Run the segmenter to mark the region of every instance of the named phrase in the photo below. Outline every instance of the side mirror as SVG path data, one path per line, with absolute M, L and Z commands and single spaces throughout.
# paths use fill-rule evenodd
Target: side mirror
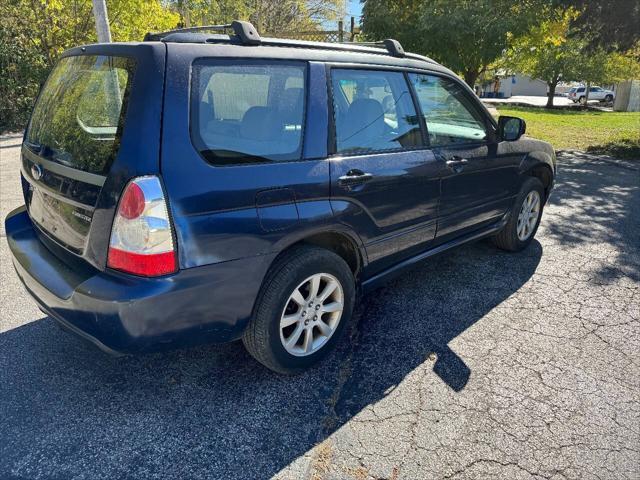
M 526 132 L 526 124 L 524 120 L 516 117 L 500 116 L 498 120 L 498 127 L 500 139 L 506 141 L 516 141 Z

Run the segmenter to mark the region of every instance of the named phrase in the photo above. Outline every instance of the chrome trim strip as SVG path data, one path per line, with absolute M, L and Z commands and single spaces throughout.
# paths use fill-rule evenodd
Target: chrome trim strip
M 32 162 L 40 165 L 52 172 L 76 180 L 86 183 L 102 187 L 106 179 L 106 176 L 99 175 L 72 168 L 53 161 L 44 159 L 33 152 L 23 145 L 22 149 L 22 153 L 26 158 Z

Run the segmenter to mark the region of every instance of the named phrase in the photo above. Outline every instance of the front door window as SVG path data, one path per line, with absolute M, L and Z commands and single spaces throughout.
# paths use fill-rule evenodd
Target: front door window
M 431 146 L 447 146 L 461 144 L 481 142 L 487 138 L 486 126 L 483 116 L 473 105 L 469 97 L 462 86 L 450 79 L 431 75 L 415 74 L 410 74 L 409 78 L 413 85 L 426 123 Z

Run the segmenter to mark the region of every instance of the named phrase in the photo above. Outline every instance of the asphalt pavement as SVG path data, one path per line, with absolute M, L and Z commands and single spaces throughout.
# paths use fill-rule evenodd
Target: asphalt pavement
M 258 365 L 238 343 L 135 357 L 112 358 L 60 329 L 34 306 L 13 272 L 5 239 L 0 239 L 0 479 L 317 479 L 582 479 L 639 479 L 640 465 L 640 162 L 623 163 L 577 154 L 563 154 L 558 182 L 536 239 L 526 251 L 514 255 L 499 251 L 484 241 L 438 256 L 362 300 L 356 314 L 357 323 L 335 354 L 319 367 L 295 377 L 281 377 Z M 0 144 L 0 209 L 2 216 L 22 203 L 19 185 L 19 137 L 2 137 Z

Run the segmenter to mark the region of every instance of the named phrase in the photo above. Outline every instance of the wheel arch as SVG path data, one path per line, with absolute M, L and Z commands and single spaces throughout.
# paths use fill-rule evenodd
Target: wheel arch
M 366 255 L 363 247 L 359 239 L 356 234 L 349 232 L 346 228 L 336 227 L 334 228 L 308 231 L 287 241 L 280 246 L 279 253 L 272 263 L 275 264 L 279 259 L 293 248 L 303 245 L 312 245 L 324 248 L 335 253 L 345 261 L 357 280 L 357 278 L 367 262 Z
M 553 174 L 551 168 L 547 164 L 543 163 L 539 163 L 531 168 L 526 173 L 527 176 L 532 176 L 538 178 L 542 183 L 544 187 L 545 193 L 545 201 L 549 196 L 550 192 L 553 182 Z
M 553 163 L 550 156 L 544 152 L 533 152 L 525 158 L 520 167 L 521 174 L 523 178 L 532 177 L 538 178 L 544 186 L 545 203 L 549 196 L 554 183 L 554 170 Z

